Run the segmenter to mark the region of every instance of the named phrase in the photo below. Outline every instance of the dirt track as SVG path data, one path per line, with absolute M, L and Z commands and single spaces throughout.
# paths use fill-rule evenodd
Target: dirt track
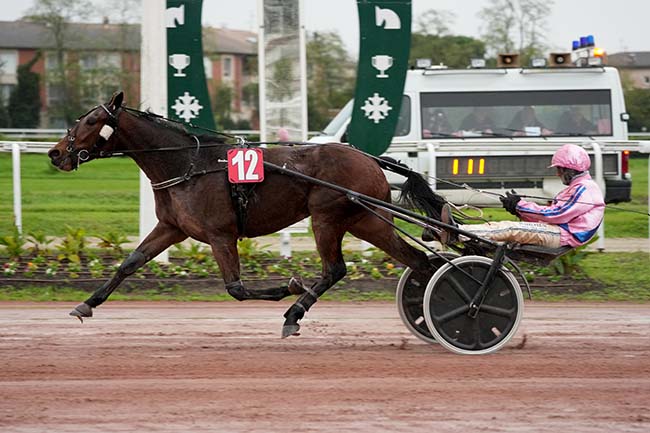
M 387 303 L 342 304 L 318 303 L 303 322 L 301 337 L 280 340 L 281 316 L 289 304 L 247 303 L 119 303 L 110 301 L 82 326 L 66 315 L 73 304 L 34 304 L 0 303 L 0 432 L 245 432 L 458 432 L 477 431 L 538 432 L 650 432 L 650 305 L 602 304 L 528 304 L 517 337 L 499 353 L 480 357 L 455 355 L 412 337 L 401 322 L 394 305 Z

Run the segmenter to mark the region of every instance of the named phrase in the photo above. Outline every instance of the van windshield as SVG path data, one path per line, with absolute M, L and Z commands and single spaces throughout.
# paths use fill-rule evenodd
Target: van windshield
M 335 136 L 340 129 L 347 120 L 351 117 L 351 113 L 353 108 L 353 99 L 351 99 L 339 112 L 325 128 L 322 133 L 327 136 Z
M 428 139 L 467 137 L 535 136 L 556 137 L 587 136 L 612 136 L 611 94 L 609 90 L 566 90 L 562 91 L 465 92 L 423 93 L 421 97 L 422 137 Z

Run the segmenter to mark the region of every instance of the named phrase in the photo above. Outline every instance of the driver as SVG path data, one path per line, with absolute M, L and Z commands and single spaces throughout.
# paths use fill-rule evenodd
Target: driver
M 573 144 L 566 144 L 556 151 L 553 157 L 551 167 L 556 167 L 556 173 L 566 187 L 556 195 L 551 204 L 544 206 L 524 200 L 514 192 L 507 192 L 505 197 L 500 198 L 505 209 L 512 214 L 519 217 L 523 222 L 509 221 L 492 222 L 484 224 L 468 225 L 457 225 L 453 220 L 450 207 L 447 203 L 442 209 L 441 218 L 442 222 L 485 238 L 500 242 L 510 242 L 524 244 L 531 244 L 554 248 L 565 246 L 577 247 L 586 243 L 594 236 L 604 217 L 604 198 L 600 189 L 589 173 L 591 162 L 588 154 L 583 148 Z M 455 231 L 443 230 L 440 241 L 444 244 L 456 242 L 458 238 Z

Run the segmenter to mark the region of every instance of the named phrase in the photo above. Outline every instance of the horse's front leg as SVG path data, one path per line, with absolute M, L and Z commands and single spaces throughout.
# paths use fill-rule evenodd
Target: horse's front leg
M 240 301 L 249 300 L 260 300 L 279 301 L 290 295 L 299 295 L 305 292 L 301 281 L 291 278 L 289 284 L 274 288 L 260 289 L 250 289 L 246 288 L 240 278 L 240 264 L 237 246 L 237 238 L 230 236 L 226 238 L 221 237 L 210 241 L 213 254 L 222 273 L 226 290 L 231 296 Z
M 92 309 L 102 304 L 126 277 L 133 274 L 146 263 L 173 244 L 181 242 L 188 237 L 176 227 L 159 222 L 153 230 L 143 241 L 121 264 L 112 278 L 95 291 L 85 302 L 78 305 L 70 314 L 82 320 L 83 317 L 92 317 L 93 314 Z

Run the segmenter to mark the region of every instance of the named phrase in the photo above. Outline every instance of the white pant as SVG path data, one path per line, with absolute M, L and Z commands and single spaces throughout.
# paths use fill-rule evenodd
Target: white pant
M 543 223 L 508 221 L 500 221 L 481 224 L 460 225 L 458 228 L 484 238 L 499 242 L 513 242 L 523 244 L 530 244 L 543 246 L 557 249 L 560 245 L 560 230 L 559 226 Z

